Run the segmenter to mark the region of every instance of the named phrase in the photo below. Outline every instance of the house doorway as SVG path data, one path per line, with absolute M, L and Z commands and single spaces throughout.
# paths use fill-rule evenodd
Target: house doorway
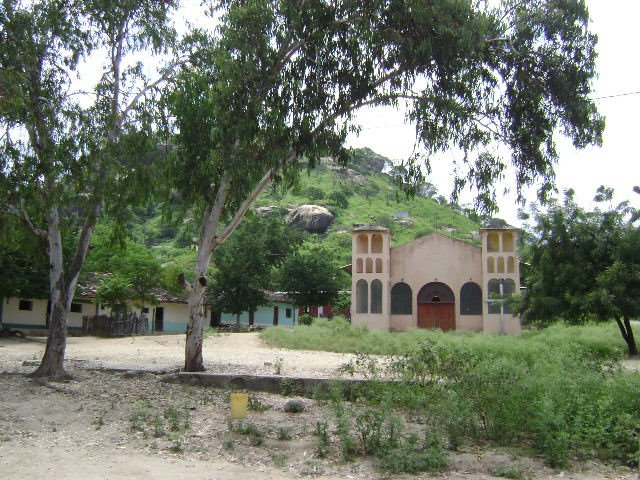
M 155 312 L 155 326 L 154 331 L 157 332 L 162 332 L 164 329 L 164 308 L 162 307 L 156 307 Z
M 455 330 L 455 297 L 453 292 L 446 284 L 439 282 L 433 282 L 424 285 L 418 294 L 417 302 L 418 306 L 418 319 L 417 326 L 420 328 L 438 328 L 444 331 Z

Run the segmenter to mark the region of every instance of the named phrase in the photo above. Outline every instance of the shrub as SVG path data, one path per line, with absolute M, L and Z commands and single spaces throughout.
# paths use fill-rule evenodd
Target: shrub
M 300 400 L 294 399 L 295 400 L 290 400 L 286 403 L 284 407 L 284 411 L 288 413 L 300 413 L 304 411 L 305 410 L 305 406 L 304 402 Z
M 307 313 L 300 315 L 298 321 L 299 325 L 310 326 L 312 325 L 313 321 L 313 316 Z

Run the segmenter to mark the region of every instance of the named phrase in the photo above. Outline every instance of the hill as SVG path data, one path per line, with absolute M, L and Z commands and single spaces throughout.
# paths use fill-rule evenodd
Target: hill
M 324 158 L 316 168 L 302 173 L 296 185 L 287 192 L 277 189 L 270 189 L 260 196 L 253 210 L 268 210 L 284 218 L 291 209 L 308 204 L 319 205 L 328 209 L 335 217 L 327 231 L 320 235 L 314 235 L 313 239 L 333 248 L 342 263 L 349 263 L 351 258 L 351 232 L 354 226 L 365 224 L 377 224 L 391 229 L 393 233 L 392 245 L 399 245 L 433 232 L 438 232 L 471 243 L 478 243 L 478 224 L 465 216 L 459 207 L 448 205 L 443 197 L 438 195 L 434 188 L 425 188 L 422 195 L 409 199 L 392 183 L 391 178 L 386 172 L 391 165 L 390 160 L 366 148 L 354 150 L 349 168 L 341 168 L 329 158 Z M 198 229 L 195 219 L 187 217 L 170 223 L 162 215 L 158 206 L 134 208 L 128 230 L 134 241 L 145 244 L 164 265 L 173 265 L 177 268 L 188 270 L 195 254 L 195 239 Z

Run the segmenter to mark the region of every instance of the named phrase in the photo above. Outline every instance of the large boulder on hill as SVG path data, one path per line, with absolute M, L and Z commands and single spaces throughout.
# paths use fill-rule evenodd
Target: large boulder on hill
M 354 184 L 362 186 L 366 184 L 367 182 L 364 176 L 352 169 L 349 168 L 341 170 L 341 174 L 349 181 Z
M 296 225 L 311 233 L 324 233 L 332 222 L 335 216 L 325 208 L 317 205 L 303 205 L 294 209 L 287 215 L 285 220 L 288 225 Z

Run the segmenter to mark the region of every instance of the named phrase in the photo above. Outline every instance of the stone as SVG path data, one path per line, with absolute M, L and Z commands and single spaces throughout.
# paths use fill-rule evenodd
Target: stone
M 289 225 L 296 225 L 311 233 L 324 233 L 333 221 L 334 219 L 334 215 L 324 207 L 316 205 L 303 205 L 292 210 L 286 217 L 286 223 Z

